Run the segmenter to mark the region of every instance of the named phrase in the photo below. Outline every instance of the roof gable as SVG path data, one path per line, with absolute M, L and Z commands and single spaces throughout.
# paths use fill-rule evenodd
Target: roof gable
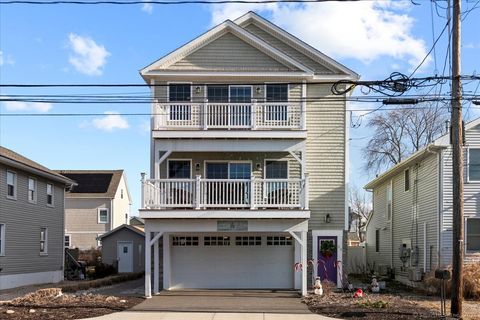
M 350 69 L 338 62 L 311 46 L 291 34 L 274 24 L 255 13 L 251 11 L 233 21 L 243 28 L 248 28 L 249 25 L 253 24 L 265 32 L 283 42 L 305 56 L 319 64 L 328 70 L 338 73 L 350 76 L 352 78 L 359 79 L 359 75 Z
M 144 68 L 139 72 L 143 75 L 147 75 L 149 71 L 169 70 L 169 67 L 211 43 L 227 33 L 230 33 L 254 48 L 266 55 L 280 64 L 283 65 L 291 70 L 300 70 L 313 75 L 313 70 L 285 54 L 279 50 L 273 47 L 264 41 L 248 32 L 231 21 L 228 20 L 220 24 L 183 46 Z

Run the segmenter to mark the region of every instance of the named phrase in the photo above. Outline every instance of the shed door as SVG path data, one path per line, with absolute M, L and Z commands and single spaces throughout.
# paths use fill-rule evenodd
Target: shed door
M 132 242 L 119 241 L 117 244 L 117 250 L 118 268 L 118 272 L 120 273 L 124 273 L 133 272 L 133 246 Z

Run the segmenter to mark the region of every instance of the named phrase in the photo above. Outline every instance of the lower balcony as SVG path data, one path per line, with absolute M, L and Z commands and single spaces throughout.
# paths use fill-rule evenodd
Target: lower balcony
M 197 175 L 196 179 L 168 179 L 144 180 L 142 188 L 142 210 L 189 209 L 203 210 L 207 209 L 218 210 L 246 209 L 259 211 L 264 210 L 308 210 L 308 176 L 304 179 L 204 179 Z

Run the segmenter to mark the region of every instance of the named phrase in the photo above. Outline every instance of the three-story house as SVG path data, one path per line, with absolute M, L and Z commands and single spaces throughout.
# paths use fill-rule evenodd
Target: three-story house
M 312 269 L 314 274 L 339 284 L 346 238 L 348 165 L 346 99 L 331 93 L 332 82 L 344 79 L 357 80 L 357 74 L 256 14 L 251 11 L 234 21 L 228 20 L 141 70 L 141 75 L 151 87 L 153 100 L 151 126 L 151 178 L 143 177 L 141 218 L 145 220 L 146 250 L 146 272 L 145 295 L 151 297 L 152 274 L 154 294 L 162 288 L 170 290 L 187 288 L 258 289 L 300 289 L 304 295 L 307 289 L 307 260 L 322 261 Z M 154 248 L 152 260 L 150 247 Z

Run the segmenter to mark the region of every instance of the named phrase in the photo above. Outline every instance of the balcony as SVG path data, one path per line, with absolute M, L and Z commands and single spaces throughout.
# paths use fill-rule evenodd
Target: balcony
M 142 188 L 142 208 L 146 210 L 179 209 L 246 209 L 257 210 L 280 209 L 308 210 L 308 176 L 304 179 L 280 179 L 276 180 L 270 179 L 203 179 L 198 175 L 195 179 L 170 179 L 144 180 Z
M 287 130 L 296 131 L 305 130 L 305 112 L 303 103 L 279 102 L 259 102 L 253 101 L 248 103 L 214 103 L 204 102 L 156 103 L 153 107 L 154 117 L 153 130 L 248 130 L 253 131 L 270 130 Z

